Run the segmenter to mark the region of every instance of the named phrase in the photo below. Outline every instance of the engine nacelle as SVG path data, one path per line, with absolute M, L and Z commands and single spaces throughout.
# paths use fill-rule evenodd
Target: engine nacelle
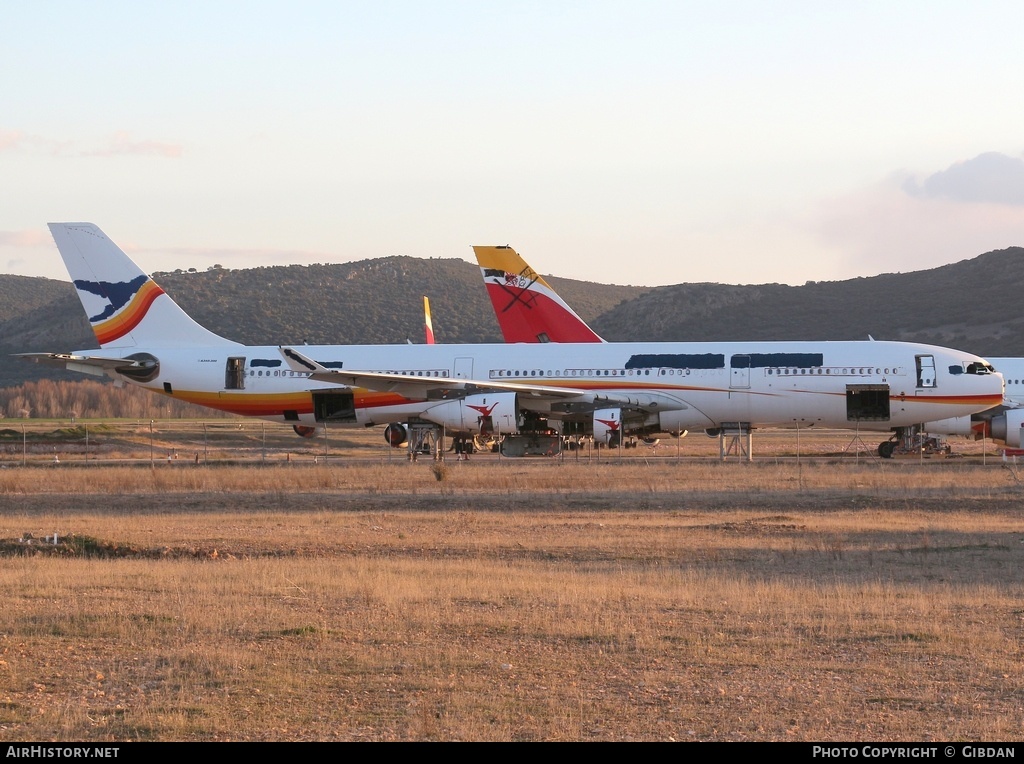
M 969 416 L 964 416 L 924 423 L 921 427 L 922 431 L 934 435 L 955 435 L 978 440 L 989 435 L 990 420 Z
M 602 409 L 594 412 L 593 417 L 593 435 L 595 444 L 602 444 L 612 447 L 617 447 L 621 441 L 622 431 L 622 424 L 621 409 Z
M 512 433 L 518 430 L 519 411 L 517 394 L 507 392 L 471 395 L 464 398 L 445 401 L 420 413 L 421 418 L 444 426 L 447 430 L 454 432 L 487 436 L 497 432 L 504 433 Z
M 1007 446 L 1013 448 L 1020 448 L 1022 443 L 1022 436 L 1021 429 L 1024 425 L 1024 408 L 1009 409 L 991 419 L 991 438 L 1001 441 Z
M 156 379 L 160 371 L 160 362 L 156 357 L 148 353 L 136 353 L 125 357 L 125 360 L 133 362 L 134 366 L 117 367 L 116 372 L 137 382 L 148 382 Z
M 384 437 L 386 442 L 393 448 L 400 448 L 408 442 L 408 432 L 406 427 L 399 423 L 389 423 L 384 430 Z

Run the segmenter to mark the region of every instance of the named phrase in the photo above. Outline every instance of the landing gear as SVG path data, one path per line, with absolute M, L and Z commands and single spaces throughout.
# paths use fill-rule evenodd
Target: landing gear
M 942 438 L 936 437 L 922 431 L 920 426 L 896 428 L 894 435 L 888 440 L 878 444 L 878 455 L 883 458 L 891 458 L 895 456 L 914 455 L 921 457 L 946 456 L 951 455 L 951 448 Z
M 531 455 L 557 456 L 561 451 L 562 439 L 559 433 L 549 425 L 547 419 L 528 412 L 523 417 L 519 425 L 519 432 L 513 435 L 507 435 L 501 439 L 499 447 L 501 455 L 508 457 L 519 457 Z

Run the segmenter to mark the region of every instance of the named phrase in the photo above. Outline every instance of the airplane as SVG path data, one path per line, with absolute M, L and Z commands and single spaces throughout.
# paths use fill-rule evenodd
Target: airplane
M 999 406 L 972 415 L 924 423 L 921 431 L 943 435 L 957 435 L 977 440 L 988 438 L 1001 442 L 1009 449 L 1018 450 L 1024 448 L 1024 357 L 993 357 L 988 361 L 1004 378 L 1005 388 L 1004 399 Z
M 1010 449 L 1018 450 L 1024 448 L 1024 358 L 1016 357 L 1000 357 L 995 360 L 1004 379 L 1005 387 L 1004 402 L 1000 408 L 992 411 L 994 415 L 988 418 L 988 431 L 982 434 L 1002 442 Z
M 494 310 L 506 340 L 528 342 L 557 341 L 551 337 L 576 336 L 582 341 L 600 342 L 604 341 L 579 317 L 514 249 L 507 246 L 473 246 Z M 988 358 L 989 363 L 1004 376 L 1005 398 L 1002 405 L 984 412 L 943 422 L 931 422 L 924 424 L 919 432 L 908 438 L 897 437 L 881 444 L 878 449 L 881 456 L 888 458 L 899 450 L 914 451 L 928 438 L 922 434 L 941 435 L 960 435 L 973 438 L 990 437 L 1005 441 L 1007 437 L 1019 447 L 1021 440 L 1020 429 L 1024 422 L 1024 358 Z M 595 421 L 595 426 L 607 425 L 605 437 L 612 446 L 619 441 L 618 425 L 612 418 L 601 422 Z M 1017 408 L 1023 409 L 1020 413 L 1006 413 Z
M 925 344 L 875 341 L 797 342 L 584 343 L 375 345 L 247 346 L 220 336 L 195 322 L 96 226 L 90 223 L 52 223 L 49 227 L 98 340 L 101 350 L 21 354 L 24 358 L 143 387 L 154 392 L 223 411 L 291 424 L 296 427 L 385 425 L 385 439 L 394 445 L 404 442 L 406 426 L 413 423 L 451 434 L 483 435 L 557 429 L 564 433 L 596 428 L 609 412 L 618 414 L 621 430 L 639 435 L 695 429 L 778 427 L 848 427 L 885 432 L 917 427 L 917 423 L 968 416 L 1002 403 L 1003 379 L 983 358 L 964 352 Z
M 605 342 L 511 246 L 477 246 L 473 247 L 489 297 L 505 341 L 534 343 L 545 342 Z M 598 445 L 631 447 L 637 445 L 634 439 L 625 440 L 621 428 L 621 410 L 605 410 L 593 419 L 594 441 Z M 546 443 L 538 443 L 534 450 L 544 453 L 551 447 Z M 659 438 L 643 438 L 650 445 L 657 445 Z M 580 446 L 578 442 L 569 439 L 570 448 Z M 684 431 L 675 434 L 679 437 L 686 435 Z
M 473 246 L 474 251 L 504 339 L 507 343 L 523 342 L 527 343 L 568 342 L 576 343 L 605 342 L 564 301 L 546 281 L 535 271 L 510 246 Z

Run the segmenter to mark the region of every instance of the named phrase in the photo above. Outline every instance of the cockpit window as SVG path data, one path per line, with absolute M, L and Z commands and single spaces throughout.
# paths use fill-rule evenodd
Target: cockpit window
M 952 375 L 958 375 L 964 373 L 964 368 L 960 365 L 954 364 L 949 366 L 949 373 Z
M 993 373 L 994 369 L 990 364 L 979 362 L 972 362 L 967 366 L 966 373 L 971 374 L 982 375 Z

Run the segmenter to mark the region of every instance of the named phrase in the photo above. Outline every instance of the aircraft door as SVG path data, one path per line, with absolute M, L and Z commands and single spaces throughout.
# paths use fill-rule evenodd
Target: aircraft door
M 888 385 L 878 384 L 847 384 L 846 392 L 847 420 L 852 422 L 869 421 L 890 421 L 890 390 Z
M 930 355 L 919 355 L 915 357 L 916 361 L 917 375 L 917 388 L 934 388 L 936 385 L 936 377 L 934 356 Z
M 737 354 L 732 356 L 731 361 L 730 389 L 750 389 L 750 374 L 751 360 L 749 354 Z
M 457 379 L 473 379 L 473 357 L 459 357 L 455 359 L 454 376 Z
M 225 374 L 225 389 L 230 390 L 239 390 L 244 389 L 245 371 L 245 357 L 229 357 L 227 360 Z
M 349 423 L 357 421 L 354 400 L 354 395 L 350 392 L 340 392 L 333 390 L 312 391 L 314 417 L 316 422 L 342 422 Z

